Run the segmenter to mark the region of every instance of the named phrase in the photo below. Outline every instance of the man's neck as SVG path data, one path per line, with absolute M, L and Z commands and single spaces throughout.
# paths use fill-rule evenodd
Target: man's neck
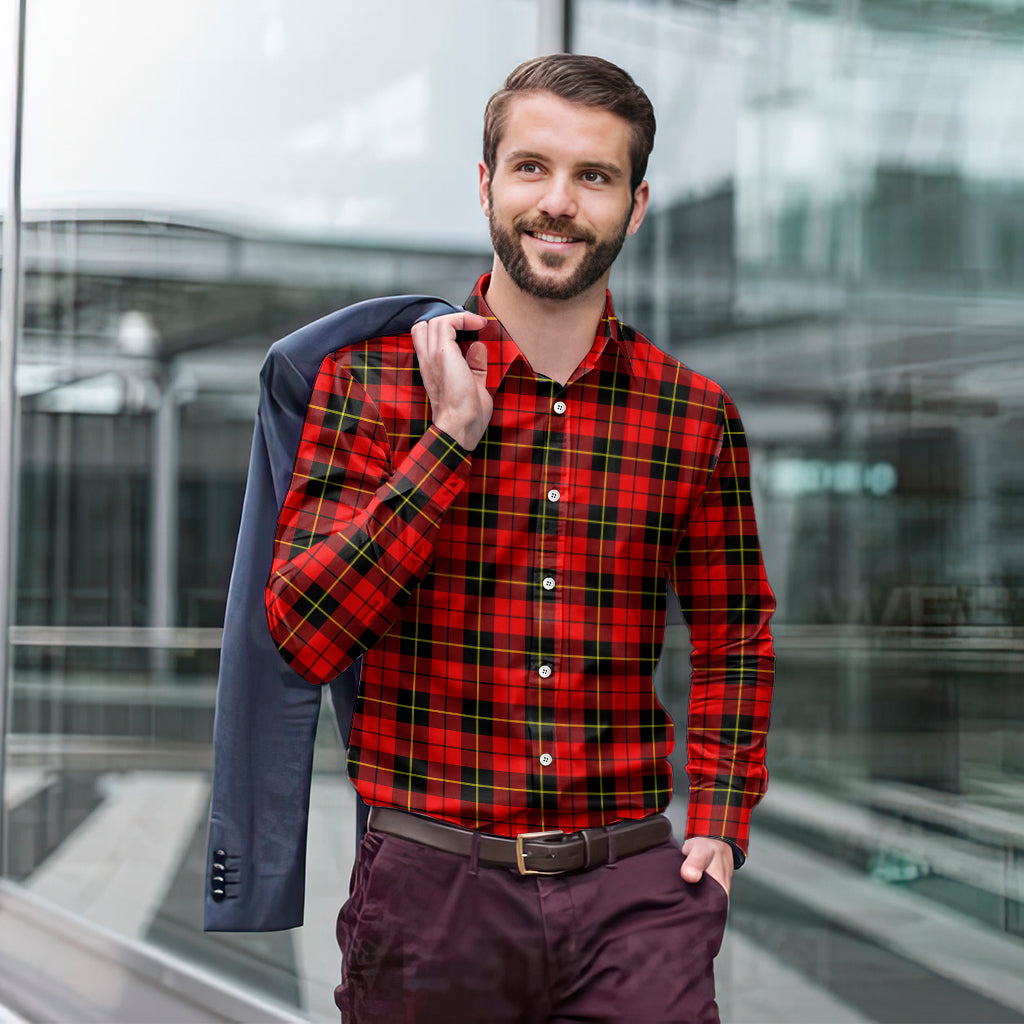
M 605 306 L 607 275 L 584 292 L 571 299 L 541 299 L 524 292 L 509 277 L 496 257 L 485 299 L 489 308 L 515 341 L 521 352 L 536 373 L 565 384 L 591 349 Z

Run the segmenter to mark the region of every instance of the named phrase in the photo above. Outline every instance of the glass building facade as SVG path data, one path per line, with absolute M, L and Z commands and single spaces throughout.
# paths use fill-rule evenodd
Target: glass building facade
M 201 933 L 213 707 L 223 607 L 245 477 L 260 362 L 270 342 L 328 311 L 368 296 L 422 291 L 460 302 L 491 261 L 486 225 L 475 199 L 484 102 L 519 60 L 565 46 L 620 62 L 652 96 L 660 125 L 650 168 L 652 211 L 617 263 L 611 284 L 619 316 L 731 392 L 745 418 L 765 560 L 779 600 L 769 793 L 756 814 L 749 861 L 737 876 L 718 978 L 723 1019 L 731 1022 L 1024 1021 L 1024 147 L 1024 3 L 1017 0 L 609 0 L 332 4 L 317 0 L 184 0 L 127 5 L 110 0 L 27 0 L 20 220 L 11 211 L 12 125 L 0 121 L 0 215 L 21 238 L 9 685 L 4 783 L 7 888 L 146 952 L 191 965 L 282 1014 L 331 1021 L 338 963 L 333 921 L 347 890 L 355 825 L 342 748 L 326 719 L 317 741 L 304 928 L 256 936 Z M 689 652 L 684 626 L 671 627 L 659 671 L 658 690 L 679 724 L 685 721 Z M 0 3 L 0 47 L 13 54 L 18 3 Z M 11 109 L 15 74 L 0 59 L 0 118 Z M 103 994 L 80 995 L 113 1015 Z M 684 819 L 685 783 L 671 812 Z

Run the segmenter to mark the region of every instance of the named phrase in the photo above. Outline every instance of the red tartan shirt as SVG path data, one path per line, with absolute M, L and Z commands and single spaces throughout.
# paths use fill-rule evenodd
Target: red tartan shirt
M 737 411 L 718 384 L 692 371 L 615 318 L 610 295 L 591 350 L 566 385 L 535 373 L 485 303 L 486 275 L 465 305 L 489 320 L 477 337 L 488 349 L 487 387 L 494 399 L 493 418 L 471 454 L 434 426 L 409 335 L 381 337 L 347 346 L 324 359 L 312 393 L 288 495 L 278 521 L 274 561 L 266 592 L 269 626 L 284 657 L 308 681 L 328 682 L 360 655 L 364 668 L 350 736 L 349 775 L 367 804 L 398 807 L 499 835 L 598 826 L 663 810 L 672 796 L 673 723 L 656 696 L 652 679 L 663 645 L 667 583 L 678 594 L 693 646 L 688 738 L 689 834 L 720 837 L 746 849 L 750 812 L 767 786 L 764 756 L 774 662 L 768 621 L 775 604 L 762 566 L 749 485 L 748 452 Z

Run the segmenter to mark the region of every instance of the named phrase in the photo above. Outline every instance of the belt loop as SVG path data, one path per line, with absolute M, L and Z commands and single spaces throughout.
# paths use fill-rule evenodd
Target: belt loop
M 617 861 L 615 845 L 615 834 L 614 830 L 610 828 L 605 828 L 608 845 L 608 853 L 607 866 L 614 869 L 617 865 Z
M 583 869 L 586 870 L 590 868 L 592 864 L 592 843 L 589 829 L 584 828 L 579 833 L 583 840 L 584 852 L 584 858 Z
M 470 842 L 469 874 L 474 877 L 478 876 L 479 866 L 479 857 L 480 833 L 475 831 L 471 833 Z

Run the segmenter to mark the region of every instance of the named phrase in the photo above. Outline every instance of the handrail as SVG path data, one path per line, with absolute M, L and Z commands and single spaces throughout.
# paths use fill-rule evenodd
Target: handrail
M 220 649 L 223 629 L 208 627 L 102 627 L 23 625 L 10 627 L 10 641 L 13 646 L 46 646 L 76 648 L 89 647 L 186 649 Z

